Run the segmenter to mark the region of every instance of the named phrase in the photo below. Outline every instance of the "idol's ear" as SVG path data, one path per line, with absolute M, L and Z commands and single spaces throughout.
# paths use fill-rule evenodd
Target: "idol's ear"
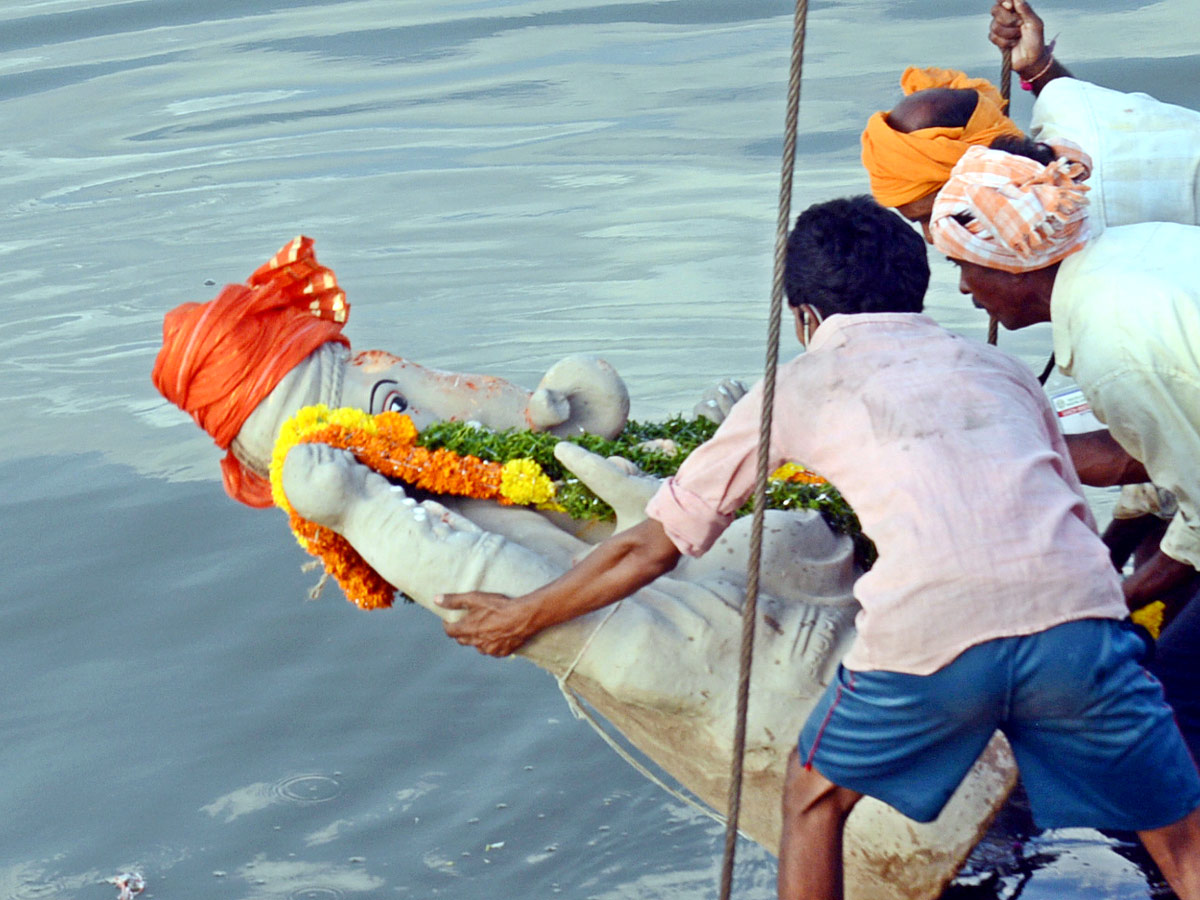
M 628 421 L 629 397 L 624 382 L 610 364 L 594 356 L 578 355 L 565 358 L 554 365 L 545 375 L 531 398 L 528 417 L 535 430 L 549 430 L 561 437 L 588 433 L 611 439 L 622 431 Z

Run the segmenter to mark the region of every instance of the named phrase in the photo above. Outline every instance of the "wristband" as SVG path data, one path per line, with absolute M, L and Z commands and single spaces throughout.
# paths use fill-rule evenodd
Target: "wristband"
M 1044 47 L 1049 54 L 1049 59 L 1043 68 L 1036 74 L 1029 78 L 1021 77 L 1020 82 L 1020 87 L 1026 91 L 1031 91 L 1033 87 L 1033 82 L 1044 76 L 1054 64 L 1053 50 L 1055 48 L 1057 37 Z

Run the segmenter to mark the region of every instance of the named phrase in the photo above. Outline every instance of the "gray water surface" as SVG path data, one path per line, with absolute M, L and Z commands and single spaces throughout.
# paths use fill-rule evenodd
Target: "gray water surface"
M 525 663 L 488 660 L 445 640 L 435 619 L 414 608 L 363 614 L 330 591 L 310 602 L 311 574 L 278 512 L 246 510 L 223 495 L 213 444 L 148 381 L 166 310 L 242 279 L 296 233 L 310 234 L 354 305 L 347 332 L 357 348 L 382 347 L 435 367 L 493 373 L 531 387 L 557 359 L 579 350 L 603 354 L 628 381 L 638 419 L 686 411 L 719 376 L 755 379 L 762 368 L 791 18 L 789 3 L 716 0 L 599 3 L 592 0 L 276 0 L 6 0 L 0 6 L 0 312 L 0 473 L 4 574 L 0 621 L 0 898 L 115 898 L 107 878 L 136 867 L 154 898 L 633 898 L 653 900 L 715 895 L 722 829 L 643 779 L 570 714 L 551 679 Z M 867 189 L 857 158 L 858 133 L 869 112 L 892 105 L 903 65 L 921 62 L 998 73 L 997 53 L 985 39 L 987 3 L 827 0 L 810 7 L 795 206 Z M 1200 35 L 1193 0 L 1045 2 L 1039 6 L 1065 60 L 1082 76 L 1200 108 Z M 1153 875 L 1123 839 L 1083 830 L 1039 835 L 1015 826 L 978 855 L 956 889 L 960 898 L 1143 898 L 1161 895 Z M 986 322 L 957 292 L 949 265 L 935 258 L 930 310 L 948 327 L 981 339 Z M 774 860 L 757 846 L 742 844 L 735 887 L 744 900 L 773 897 Z M 1001 344 L 1039 369 L 1050 346 L 1045 330 L 1002 336 Z

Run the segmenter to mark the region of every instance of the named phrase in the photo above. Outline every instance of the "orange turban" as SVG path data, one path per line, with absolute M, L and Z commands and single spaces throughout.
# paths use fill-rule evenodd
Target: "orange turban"
M 973 146 L 960 160 L 934 203 L 930 226 L 935 247 L 952 258 L 1011 273 L 1022 273 L 1045 268 L 1083 248 L 1090 236 L 1087 220 L 1087 186 L 1076 183 L 1087 170 L 1082 164 L 1062 156 L 1046 167 L 1033 159 Z M 969 217 L 965 224 L 961 220 L 964 214 Z
M 888 124 L 885 112 L 877 112 L 870 117 L 862 136 L 862 162 L 868 173 L 872 195 L 882 206 L 895 207 L 924 197 L 938 190 L 946 182 L 953 167 L 971 145 L 988 146 L 999 135 L 1022 136 L 1022 131 L 1003 113 L 1007 104 L 994 85 L 984 79 L 973 79 L 958 71 L 933 68 L 923 69 L 910 67 L 903 73 L 900 83 L 905 95 L 933 88 L 974 89 L 980 97 L 966 126 L 924 128 L 906 134 L 895 130 Z
M 206 303 L 184 303 L 165 315 L 163 329 L 163 343 L 152 372 L 153 383 L 166 398 L 191 415 L 222 449 L 227 450 L 249 415 L 290 371 L 325 342 L 334 341 L 350 346 L 341 331 L 350 307 L 338 285 L 332 271 L 316 263 L 312 239 L 300 236 L 289 243 L 241 285 L 226 285 L 216 298 Z M 252 506 L 271 506 L 269 483 L 228 452 L 221 464 L 225 488 L 232 497 Z

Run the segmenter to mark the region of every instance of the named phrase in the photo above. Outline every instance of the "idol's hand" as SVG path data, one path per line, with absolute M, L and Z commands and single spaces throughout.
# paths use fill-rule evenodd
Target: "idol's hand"
M 610 505 L 616 514 L 616 532 L 623 531 L 645 520 L 645 506 L 661 484 L 661 479 L 644 473 L 631 462 L 621 457 L 602 457 L 570 442 L 561 442 L 555 446 L 555 457 L 598 497 Z
M 696 416 L 705 418 L 719 425 L 728 415 L 734 404 L 747 393 L 747 388 L 741 381 L 734 379 L 724 379 L 716 385 L 706 390 L 702 396 L 701 401 L 696 404 L 693 411 Z

